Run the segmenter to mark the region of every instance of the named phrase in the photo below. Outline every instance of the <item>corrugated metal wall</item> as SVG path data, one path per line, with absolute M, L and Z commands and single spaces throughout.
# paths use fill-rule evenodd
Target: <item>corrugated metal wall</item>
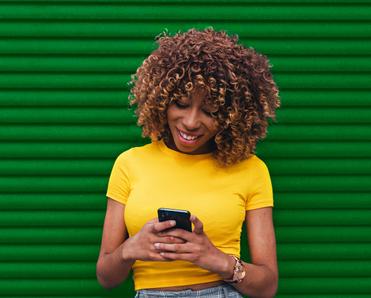
M 371 1 L 195 1 L 58 1 L 0 1 L 0 242 L 0 296 L 39 297 L 130 297 L 133 292 L 130 280 L 112 291 L 104 290 L 96 281 L 95 268 L 100 243 L 106 203 L 105 192 L 113 162 L 119 153 L 134 145 L 144 144 L 132 113 L 127 108 L 128 80 L 147 55 L 155 48 L 154 37 L 167 27 L 172 34 L 194 27 L 202 29 L 209 25 L 240 35 L 241 42 L 269 56 L 275 78 L 280 88 L 282 107 L 278 112 L 278 123 L 271 126 L 266 140 L 258 145 L 257 153 L 270 168 L 275 195 L 275 220 L 280 271 L 279 297 L 371 297 L 371 96 L 370 92 L 371 50 Z

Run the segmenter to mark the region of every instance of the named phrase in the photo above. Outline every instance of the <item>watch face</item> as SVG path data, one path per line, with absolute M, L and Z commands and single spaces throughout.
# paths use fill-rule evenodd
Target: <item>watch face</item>
M 235 258 L 236 262 L 234 268 L 233 276 L 231 280 L 225 280 L 226 282 L 237 283 L 241 282 L 243 278 L 244 278 L 246 273 L 242 261 L 238 258 L 234 256 L 233 257 Z
M 237 269 L 235 274 L 234 279 L 236 279 L 238 283 L 239 282 L 243 279 L 246 273 L 244 269 L 244 267 L 241 261 L 239 259 L 236 264 L 236 269 Z
M 239 280 L 243 279 L 246 273 L 241 267 L 241 269 L 242 271 L 237 272 L 237 277 Z

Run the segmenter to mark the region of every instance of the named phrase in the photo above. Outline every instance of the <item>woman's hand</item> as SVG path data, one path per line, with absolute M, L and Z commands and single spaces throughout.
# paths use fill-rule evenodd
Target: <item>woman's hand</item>
M 157 243 L 177 244 L 184 243 L 184 240 L 168 235 L 162 235 L 159 233 L 163 233 L 168 229 L 173 227 L 176 222 L 172 220 L 161 222 L 158 221 L 158 217 L 149 221 L 143 226 L 141 230 L 132 237 L 128 238 L 124 243 L 122 250 L 122 256 L 123 260 L 127 260 L 158 261 L 166 261 L 167 259 L 160 255 L 159 251 L 156 249 L 154 244 Z
M 235 260 L 230 256 L 224 253 L 215 247 L 204 232 L 202 223 L 196 216 L 192 215 L 191 220 L 194 225 L 194 229 L 192 233 L 182 229 L 174 229 L 162 232 L 161 235 L 168 237 L 174 237 L 184 239 L 185 243 L 169 243 L 165 241 L 153 243 L 160 256 L 167 260 L 183 260 L 191 262 L 196 265 L 212 272 L 218 273 L 225 279 L 231 278 L 233 271 Z

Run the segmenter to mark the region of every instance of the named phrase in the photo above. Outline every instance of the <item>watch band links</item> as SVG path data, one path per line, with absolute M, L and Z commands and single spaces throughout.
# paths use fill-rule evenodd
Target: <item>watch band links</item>
M 232 283 L 238 283 L 242 281 L 246 274 L 244 266 L 241 260 L 237 257 L 233 255 L 231 255 L 236 261 L 236 262 L 234 266 L 233 275 L 232 279 L 224 280 L 225 282 Z

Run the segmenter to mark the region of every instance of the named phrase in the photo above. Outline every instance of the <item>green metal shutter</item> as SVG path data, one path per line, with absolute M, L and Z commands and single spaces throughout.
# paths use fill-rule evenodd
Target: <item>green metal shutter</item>
M 106 204 L 105 192 L 113 161 L 121 151 L 150 141 L 141 139 L 133 114 L 127 107 L 128 81 L 142 61 L 155 47 L 154 37 L 166 28 L 172 33 L 194 27 L 201 29 L 209 26 L 239 35 L 241 42 L 267 55 L 273 65 L 273 74 L 280 88 L 282 106 L 264 141 L 258 144 L 257 154 L 265 161 L 270 169 L 275 197 L 274 217 L 276 229 L 280 275 L 278 297 L 371 297 L 371 115 L 370 70 L 371 1 L 295 1 L 212 1 L 208 0 L 162 1 L 17 1 L 0 1 L 0 209 L 0 297 L 133 297 L 133 286 L 130 280 L 110 292 L 98 284 L 95 274 Z M 244 243 L 244 257 L 248 258 Z

